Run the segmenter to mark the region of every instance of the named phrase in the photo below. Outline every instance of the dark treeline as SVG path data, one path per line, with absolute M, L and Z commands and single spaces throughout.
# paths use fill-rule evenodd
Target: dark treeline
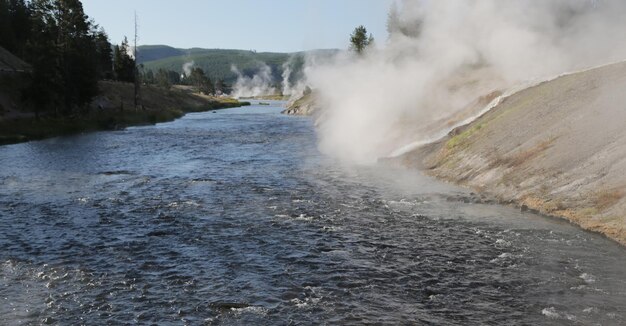
M 230 93 L 232 89 L 222 78 L 214 82 L 200 67 L 195 67 L 190 70 L 188 74 L 181 74 L 175 71 L 160 69 L 155 72 L 151 70 L 145 71 L 141 76 L 143 83 L 150 85 L 154 85 L 168 89 L 173 85 L 185 85 L 192 86 L 199 92 L 209 95 L 220 95 Z
M 43 112 L 66 116 L 82 112 L 98 93 L 98 81 L 104 79 L 113 79 L 130 82 L 135 80 L 135 61 L 129 53 L 130 48 L 126 40 L 119 46 L 112 47 L 106 32 L 84 13 L 82 3 L 78 0 L 0 0 L 0 45 L 31 65 L 32 69 L 30 86 L 25 92 L 24 100 L 38 114 Z

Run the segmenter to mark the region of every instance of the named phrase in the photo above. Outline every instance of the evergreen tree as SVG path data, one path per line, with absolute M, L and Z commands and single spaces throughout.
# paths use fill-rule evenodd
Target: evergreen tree
M 167 72 L 170 83 L 174 85 L 181 84 L 181 76 L 178 72 L 170 70 Z
M 96 45 L 96 49 L 98 58 L 98 70 L 100 79 L 113 79 L 113 63 L 112 52 L 113 52 L 111 44 L 106 33 L 103 29 L 99 29 L 94 32 Z
M 373 44 L 374 40 L 373 36 L 371 34 L 368 36 L 367 30 L 363 25 L 356 27 L 350 37 L 350 47 L 352 51 L 361 56 L 367 48 L 369 46 Z
M 205 75 L 204 71 L 200 68 L 197 67 L 192 69 L 189 79 L 192 85 L 196 87 L 198 91 L 208 95 L 215 94 L 215 89 L 213 84 L 211 80 Z
M 92 24 L 84 12 L 81 2 L 77 0 L 31 0 L 30 5 L 31 18 L 30 20 L 31 28 L 29 40 L 26 45 L 26 59 L 33 67 L 33 81 L 29 93 L 29 97 L 35 106 L 36 110 L 53 108 L 55 113 L 69 115 L 85 107 L 98 92 L 98 55 Z
M 12 46 L 15 42 L 14 38 L 14 34 L 13 27 L 11 23 L 12 17 L 10 12 L 8 0 L 0 0 L 0 45 L 12 52 Z
M 25 0 L 0 0 L 0 45 L 8 50 L 18 56 L 22 56 L 24 53 L 26 43 L 30 35 L 31 26 L 30 25 L 30 12 Z
M 92 26 L 83 9 L 82 3 L 78 0 L 58 0 L 54 2 L 56 17 L 59 29 L 58 38 L 61 49 L 62 74 L 64 80 L 65 92 L 64 97 L 66 110 L 72 111 L 76 107 L 85 107 L 98 92 L 98 85 L 99 75 L 98 66 L 99 62 L 95 38 L 92 32 Z
M 52 111 L 57 115 L 62 114 L 69 115 L 78 113 L 87 106 L 98 92 L 98 79 L 110 78 L 112 69 L 110 44 L 106 33 L 91 21 L 85 13 L 80 0 L 0 0 L 0 45 L 22 58 L 32 66 L 32 79 L 25 95 L 38 116 L 41 111 Z
M 144 83 L 150 85 L 155 84 L 155 76 L 153 71 L 151 70 L 147 70 L 143 75 L 143 79 Z
M 221 79 L 218 79 L 215 85 L 215 91 L 217 95 L 221 95 L 228 94 L 230 93 L 232 89 L 231 88 L 224 80 L 225 79 L 219 78 Z
M 125 36 L 122 44 L 114 47 L 113 64 L 113 70 L 116 80 L 120 81 L 129 82 L 134 82 L 135 78 L 135 60 L 131 57 L 130 53 L 130 49 L 128 41 Z
M 157 73 L 155 78 L 157 86 L 158 86 L 165 89 L 170 89 L 172 85 L 169 78 L 168 73 L 167 71 L 163 69 L 158 69 Z
M 33 71 L 32 82 L 26 93 L 27 97 L 31 103 L 37 116 L 43 111 L 53 111 L 58 116 L 59 110 L 63 104 L 62 96 L 64 85 L 64 81 L 60 64 L 61 50 L 57 43 L 58 26 L 56 21 L 53 16 L 53 3 L 49 0 L 34 0 L 30 3 L 30 7 L 32 14 L 31 19 L 32 35 L 26 46 L 28 50 L 25 59 L 32 64 Z

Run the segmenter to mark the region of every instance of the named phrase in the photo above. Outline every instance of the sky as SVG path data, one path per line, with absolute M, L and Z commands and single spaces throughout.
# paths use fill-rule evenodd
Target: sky
M 387 38 L 385 25 L 388 10 L 393 0 L 175 0 L 82 0 L 86 14 L 106 30 L 112 43 L 120 43 L 125 35 L 131 40 L 134 33 L 134 12 L 138 17 L 140 45 L 151 45 L 162 44 L 182 48 L 200 47 L 205 48 L 238 49 L 279 52 L 292 52 L 315 49 L 346 48 L 350 34 L 356 26 L 363 25 L 379 40 Z

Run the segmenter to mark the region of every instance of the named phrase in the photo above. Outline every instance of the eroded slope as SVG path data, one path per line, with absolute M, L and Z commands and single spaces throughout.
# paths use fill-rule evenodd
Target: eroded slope
M 587 229 L 601 232 L 626 245 L 626 125 L 626 63 L 620 63 L 562 77 L 519 92 L 507 98 L 499 105 L 470 124 L 455 130 L 444 140 L 408 153 L 401 158 L 404 163 L 425 168 L 432 174 L 495 196 L 501 201 L 510 202 L 548 214 L 563 217 Z

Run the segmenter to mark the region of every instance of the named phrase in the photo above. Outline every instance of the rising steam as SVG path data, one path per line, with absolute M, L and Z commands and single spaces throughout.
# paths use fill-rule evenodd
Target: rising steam
M 183 70 L 185 77 L 190 77 L 193 67 L 194 69 L 195 64 L 194 60 L 183 64 Z
M 389 39 L 383 49 L 370 49 L 362 58 L 346 52 L 337 55 L 332 62 L 306 67 L 307 82 L 318 93 L 321 106 L 325 108 L 323 119 L 319 127 L 320 148 L 327 153 L 343 159 L 366 163 L 388 155 L 404 145 L 433 137 L 429 125 L 465 108 L 479 97 L 494 91 L 505 91 L 525 82 L 544 79 L 564 72 L 626 59 L 626 0 L 468 0 L 464 1 L 448 0 L 405 0 L 390 11 L 389 18 Z
M 282 82 L 282 95 L 291 99 L 295 99 L 300 97 L 308 86 L 304 77 L 304 69 L 308 66 L 314 66 L 312 60 L 323 55 L 315 51 L 310 51 L 306 56 L 302 54 L 292 54 L 289 58 L 283 65 Z
M 273 85 L 274 82 L 271 67 L 264 63 L 259 63 L 260 67 L 257 73 L 252 77 L 245 76 L 235 65 L 231 66 L 231 71 L 238 76 L 237 80 L 233 87 L 233 91 L 231 95 L 236 98 L 240 98 L 253 97 L 276 94 L 278 91 Z
M 282 94 L 285 95 L 291 95 L 293 91 L 292 87 L 293 87 L 290 80 L 292 74 L 293 56 L 283 64 L 282 83 Z

